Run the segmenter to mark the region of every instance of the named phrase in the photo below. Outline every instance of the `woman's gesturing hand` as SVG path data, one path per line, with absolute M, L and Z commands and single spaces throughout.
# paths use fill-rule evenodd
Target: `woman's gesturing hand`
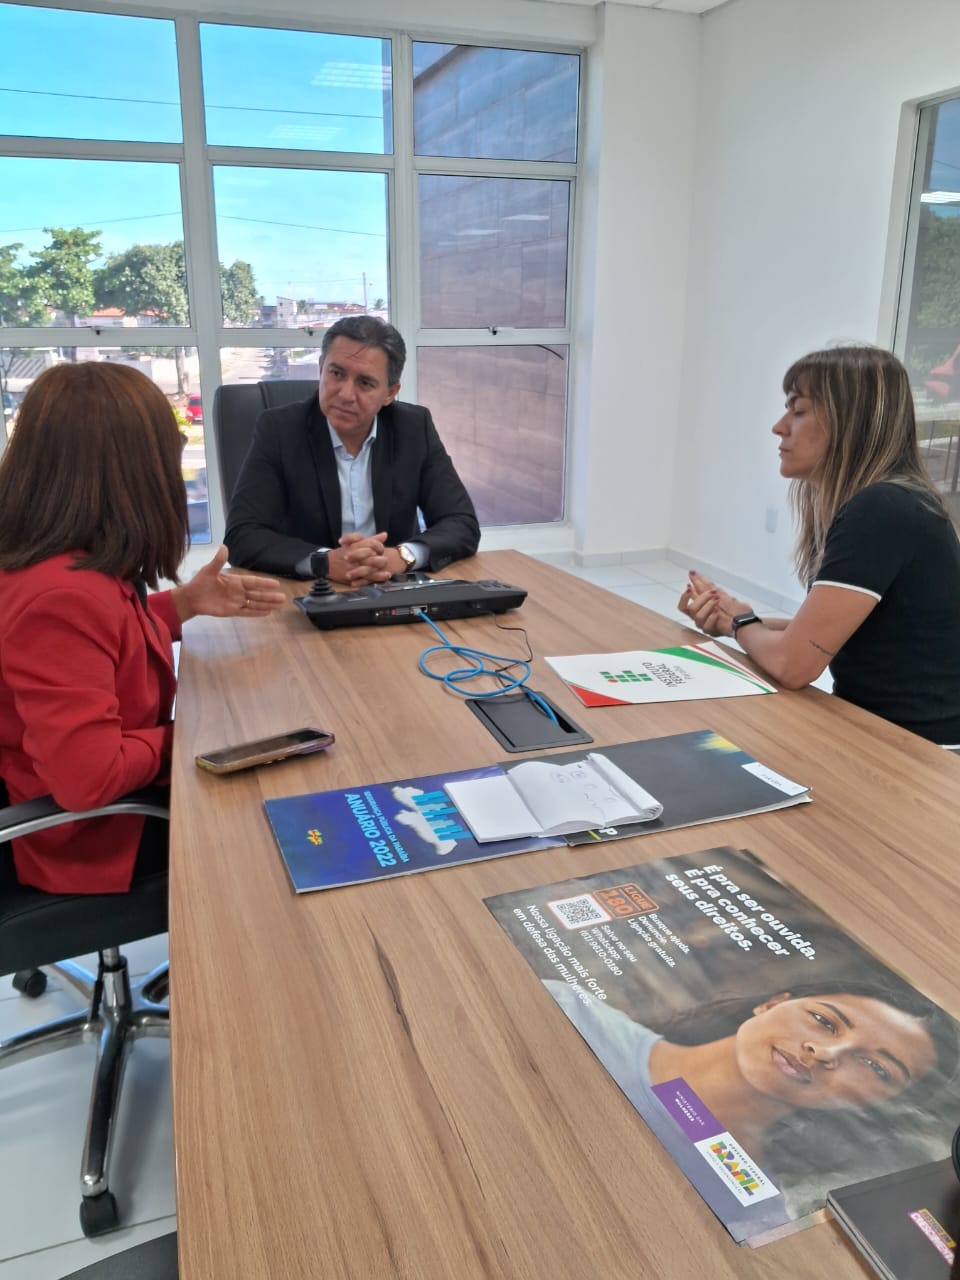
M 678 604 L 679 610 L 691 619 L 700 630 L 711 636 L 732 636 L 732 619 L 736 616 L 749 611 L 750 607 L 747 603 L 736 599 L 701 574 L 691 570 L 688 583 L 681 594 Z
M 228 554 L 226 546 L 221 546 L 211 561 L 197 572 L 190 581 L 172 591 L 173 602 L 182 623 L 197 615 L 224 617 L 242 616 L 261 617 L 266 616 L 285 603 L 287 598 L 276 579 L 258 575 L 223 573 Z

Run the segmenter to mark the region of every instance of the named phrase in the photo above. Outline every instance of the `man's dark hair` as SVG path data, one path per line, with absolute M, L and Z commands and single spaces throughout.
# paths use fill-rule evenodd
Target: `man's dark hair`
M 406 348 L 403 338 L 395 327 L 377 317 L 366 315 L 357 315 L 342 318 L 324 332 L 321 347 L 321 361 L 326 358 L 331 344 L 339 336 L 345 337 L 368 348 L 379 348 L 386 354 L 388 383 L 392 385 L 399 383 L 406 360 Z

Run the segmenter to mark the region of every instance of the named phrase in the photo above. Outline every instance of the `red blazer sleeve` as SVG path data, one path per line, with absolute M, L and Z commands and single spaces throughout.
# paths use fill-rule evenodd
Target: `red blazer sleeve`
M 25 727 L 23 749 L 31 758 L 36 773 L 61 807 L 76 811 L 98 806 L 155 780 L 169 765 L 173 728 L 171 723 L 145 728 L 124 727 L 136 722 L 140 673 L 128 673 L 123 707 L 117 677 L 123 663 L 124 618 L 110 602 L 80 588 L 43 593 L 29 603 L 6 631 L 3 674 Z
M 170 590 L 148 594 L 148 611 L 162 619 L 174 641 L 182 640 L 182 624 L 172 600 L 172 594 Z

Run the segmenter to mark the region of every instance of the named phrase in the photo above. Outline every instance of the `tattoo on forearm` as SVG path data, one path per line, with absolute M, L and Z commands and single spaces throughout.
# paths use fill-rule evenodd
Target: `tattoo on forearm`
M 835 655 L 836 651 L 831 651 L 812 640 L 808 641 L 815 650 L 831 659 Z

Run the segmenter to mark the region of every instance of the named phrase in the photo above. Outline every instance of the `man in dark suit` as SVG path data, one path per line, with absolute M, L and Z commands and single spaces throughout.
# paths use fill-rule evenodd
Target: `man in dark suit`
M 265 411 L 257 421 L 253 443 L 243 464 L 229 508 L 225 538 L 232 564 L 293 577 L 324 577 L 359 586 L 418 568 L 435 570 L 477 551 L 479 528 L 473 504 L 441 442 L 428 409 L 395 401 L 406 354 L 403 339 L 394 327 L 370 315 L 342 319 L 325 332 L 321 348 L 319 395 L 305 402 Z M 422 512 L 425 528 L 419 529 L 418 511 Z

